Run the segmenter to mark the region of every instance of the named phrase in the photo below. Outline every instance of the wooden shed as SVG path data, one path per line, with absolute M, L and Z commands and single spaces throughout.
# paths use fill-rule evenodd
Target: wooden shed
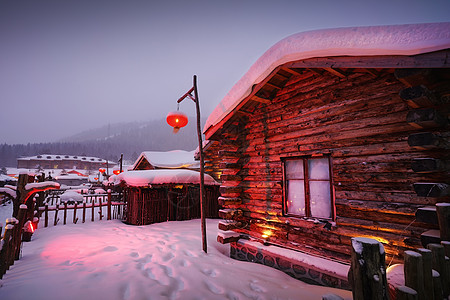
M 144 170 L 128 171 L 118 175 L 116 181 L 121 183 L 126 203 L 125 222 L 135 225 L 144 225 L 154 223 L 169 221 L 179 221 L 200 218 L 200 190 L 199 186 L 200 178 L 200 173 L 196 171 L 183 169 L 161 169 L 157 170 Z M 219 193 L 219 186 L 215 180 L 210 176 L 205 173 L 206 218 L 218 218 L 218 206 L 217 201 Z
M 266 52 L 235 85 L 208 118 L 204 132 L 211 145 L 205 153 L 207 165 L 215 178 L 221 182 L 219 203 L 224 206 L 219 215 L 226 220 L 219 224 L 219 242 L 231 242 L 231 256 L 279 267 L 296 275 L 295 267 L 266 256 L 252 244 L 244 241 L 256 241 L 300 253 L 306 253 L 345 263 L 349 263 L 352 237 L 359 236 L 370 237 L 382 242 L 385 247 L 388 262 L 398 262 L 404 250 L 420 246 L 428 230 L 438 229 L 437 223 L 431 224 L 421 216 L 420 208 L 433 206 L 439 202 L 448 202 L 450 198 L 449 184 L 450 134 L 448 123 L 450 96 L 450 23 L 438 23 L 320 30 L 296 34 L 279 42 Z

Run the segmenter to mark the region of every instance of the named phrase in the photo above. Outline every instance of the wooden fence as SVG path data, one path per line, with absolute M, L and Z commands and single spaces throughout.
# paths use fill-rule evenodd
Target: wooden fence
M 60 219 L 58 215 L 59 211 L 62 211 L 62 223 L 67 225 L 69 215 L 71 220 L 75 225 L 79 220 L 80 215 L 82 224 L 89 218 L 92 222 L 97 219 L 101 221 L 104 217 L 108 220 L 115 219 L 123 219 L 125 208 L 121 195 L 117 193 L 97 194 L 84 195 L 84 200 L 81 204 L 76 203 L 69 205 L 67 202 L 61 203 L 58 193 L 54 193 L 51 198 L 46 199 L 44 207 L 32 207 L 28 208 L 25 204 L 20 205 L 17 218 L 11 218 L 7 219 L 4 233 L 1 238 L 0 249 L 0 280 L 12 264 L 20 258 L 21 247 L 22 241 L 28 241 L 32 234 L 26 225 L 28 212 L 31 211 L 35 217 L 29 223 L 32 230 L 37 229 L 40 218 L 43 218 L 45 228 L 49 223 L 49 214 L 53 212 L 53 225 L 55 226 L 59 223 Z M 0 233 L 3 231 L 0 226 Z M 49 205 L 49 203 L 54 203 L 54 205 Z
M 450 243 L 445 241 L 440 244 L 428 244 L 427 249 L 423 248 L 412 251 L 405 251 L 404 256 L 404 265 L 399 265 L 400 269 L 399 275 L 405 278 L 393 284 L 389 283 L 386 275 L 385 256 L 384 249 L 381 243 L 375 240 L 366 238 L 352 238 L 352 251 L 351 268 L 349 274 L 349 278 L 352 285 L 353 299 L 358 300 L 384 299 L 413 300 L 437 300 L 448 299 L 450 292 Z
M 65 226 L 68 222 L 70 218 L 75 225 L 81 217 L 81 222 L 84 223 L 88 220 L 94 222 L 97 218 L 101 220 L 106 217 L 107 220 L 116 219 L 123 219 L 124 216 L 125 204 L 122 200 L 122 195 L 118 193 L 110 193 L 106 194 L 91 194 L 83 195 L 84 201 L 81 203 L 68 204 L 68 202 L 62 202 L 59 196 L 52 195 L 45 203 L 47 203 L 42 207 L 38 207 L 39 216 L 44 220 L 44 227 L 48 227 L 50 219 L 49 215 L 53 212 L 53 225 L 56 226 L 61 219 L 59 213 L 60 211 L 62 214 L 62 222 Z

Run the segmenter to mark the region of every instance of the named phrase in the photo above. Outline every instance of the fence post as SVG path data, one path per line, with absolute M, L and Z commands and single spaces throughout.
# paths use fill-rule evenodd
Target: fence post
M 102 197 L 100 197 L 99 200 L 99 220 L 102 220 L 103 216 L 102 211 Z
M 54 226 L 56 226 L 59 220 L 58 217 L 59 204 L 56 204 L 55 209 L 54 222 Z
M 433 287 L 434 300 L 442 300 L 443 298 L 442 286 L 441 281 L 440 273 L 433 269 L 432 271 Z
M 26 216 L 28 208 L 26 204 L 22 204 L 19 206 L 18 219 L 19 222 L 17 227 L 15 227 L 14 234 L 14 242 L 15 254 L 15 258 L 17 261 L 20 257 L 21 244 L 22 240 L 22 235 L 23 227 L 25 223 Z
M 86 202 L 84 199 L 83 204 L 83 212 L 82 223 L 85 223 L 86 211 Z
M 77 210 L 77 203 L 75 200 L 73 211 L 73 223 L 76 224 L 78 220 L 77 216 L 76 218 Z
M 351 268 L 349 272 L 349 281 L 352 286 L 353 300 L 388 300 L 388 292 L 385 265 L 385 253 L 383 245 L 374 239 L 359 237 L 352 238 L 351 263 Z
M 45 227 L 48 227 L 48 204 L 45 204 L 45 209 L 44 214 L 45 212 L 44 217 L 45 215 L 45 222 L 44 220 L 45 224 Z
M 414 251 L 404 251 L 404 266 L 405 284 L 406 286 L 415 290 L 419 299 L 424 299 L 424 276 L 422 255 Z
M 0 278 L 1 280 L 4 274 L 5 274 L 7 269 L 9 268 L 10 261 L 10 256 L 12 253 L 12 246 L 11 242 L 13 230 L 14 230 L 14 225 L 8 223 L 5 227 L 5 231 L 2 239 L 2 243 L 3 245 L 1 249 L 0 247 Z
M 432 251 L 432 268 L 438 272 L 440 276 L 443 295 L 446 299 L 447 296 L 448 298 L 450 286 L 449 279 L 448 277 L 447 279 L 448 273 L 445 259 L 444 248 L 443 246 L 439 244 L 434 244 L 432 243 L 427 245 L 428 249 Z
M 432 257 L 431 250 L 423 248 L 420 248 L 416 250 L 422 255 L 423 269 L 424 294 L 424 298 L 422 298 L 426 300 L 430 300 L 434 299 L 433 292 L 433 288 L 432 267 Z
M 109 189 L 108 188 L 107 204 L 107 220 L 111 220 L 111 201 L 112 203 L 111 194 L 111 190 Z
M 438 221 L 440 230 L 440 236 L 441 240 L 446 241 L 450 241 L 450 203 L 437 203 L 436 206 L 436 212 L 438 217 Z
M 397 294 L 397 300 L 417 300 L 422 299 L 418 297 L 418 293 L 413 289 L 407 286 L 400 286 L 396 288 Z
M 95 211 L 94 213 L 95 206 L 95 202 L 93 200 L 91 203 L 92 207 L 91 216 L 91 221 L 94 222 L 94 215 Z

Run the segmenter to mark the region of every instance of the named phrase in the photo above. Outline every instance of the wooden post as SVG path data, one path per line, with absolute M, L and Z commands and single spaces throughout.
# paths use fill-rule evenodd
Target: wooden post
M 66 225 L 67 213 L 67 201 L 65 201 L 64 204 L 64 214 L 63 221 L 63 225 Z
M 432 268 L 438 272 L 440 276 L 443 295 L 444 297 L 448 297 L 449 293 L 450 285 L 449 280 L 447 277 L 448 271 L 447 273 L 445 259 L 444 248 L 443 246 L 439 244 L 434 244 L 432 243 L 427 245 L 427 248 L 431 250 L 432 252 Z
M 54 226 L 56 226 L 59 220 L 57 216 L 58 215 L 59 205 L 60 204 L 56 204 L 55 209 L 54 222 Z
M 14 228 L 14 225 L 10 224 L 9 224 L 5 226 L 5 231 L 3 236 L 2 241 L 3 246 L 0 249 L 0 278 L 1 280 L 4 274 L 5 274 L 7 269 L 9 268 L 10 258 L 9 256 L 12 252 L 11 241 Z
M 385 253 L 383 245 L 379 242 L 373 239 L 358 237 L 352 238 L 351 267 L 349 274 L 349 280 L 352 286 L 353 300 L 383 300 L 388 299 L 388 292 L 385 265 Z
M 83 212 L 82 223 L 85 223 L 86 211 L 86 203 L 87 202 L 83 201 Z
M 422 299 L 418 297 L 418 293 L 413 289 L 407 286 L 400 286 L 396 288 L 397 294 L 397 300 L 417 300 Z
M 435 270 L 432 271 L 433 283 L 433 288 L 434 300 L 441 300 L 443 299 L 443 295 L 441 279 L 439 272 L 438 272 Z
M 111 191 L 112 190 L 108 189 L 107 208 L 107 220 L 111 220 L 111 201 L 112 203 L 111 198 Z
M 414 251 L 404 251 L 404 267 L 405 281 L 405 285 L 413 289 L 417 292 L 418 299 L 424 299 L 424 276 L 422 255 Z
M 91 221 L 94 222 L 94 217 L 95 211 L 94 213 L 95 205 L 94 201 L 91 202 L 92 207 L 91 214 Z
M 417 249 L 417 251 L 422 255 L 423 269 L 423 276 L 424 294 L 424 298 L 422 298 L 426 300 L 430 300 L 434 299 L 433 292 L 432 266 L 432 257 L 431 250 L 422 248 Z
M 21 204 L 19 207 L 18 218 L 18 225 L 19 226 L 15 227 L 14 233 L 15 245 L 14 244 L 15 250 L 15 260 L 17 260 L 20 258 L 20 254 L 22 238 L 23 227 L 25 223 L 26 217 L 26 215 L 28 208 L 25 204 Z
M 77 210 L 77 204 L 76 200 L 74 204 L 73 215 L 73 223 L 76 224 L 78 220 L 77 216 L 76 218 Z
M 44 210 L 45 222 L 44 220 L 45 224 L 45 227 L 48 227 L 48 204 L 45 204 L 45 212 Z
M 450 241 L 441 241 L 441 244 L 444 248 L 445 255 L 450 258 Z
M 103 215 L 102 214 L 102 198 L 100 198 L 99 201 L 99 220 L 102 220 Z
M 440 234 L 441 240 L 446 241 L 450 241 L 450 203 L 437 203 L 436 206 L 436 210 L 438 218 L 438 221 L 440 229 Z

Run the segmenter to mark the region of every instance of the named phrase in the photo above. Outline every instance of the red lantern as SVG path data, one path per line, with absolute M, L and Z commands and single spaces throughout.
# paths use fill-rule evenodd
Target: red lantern
M 188 124 L 188 120 L 187 116 L 184 113 L 177 111 L 168 113 L 166 119 L 167 123 L 174 128 L 174 133 L 178 132 L 179 129 L 187 125 Z
M 117 175 L 120 174 L 120 170 L 113 170 L 113 174 Z
M 99 168 L 99 172 L 103 174 L 103 172 L 104 174 L 106 170 L 103 168 Z

